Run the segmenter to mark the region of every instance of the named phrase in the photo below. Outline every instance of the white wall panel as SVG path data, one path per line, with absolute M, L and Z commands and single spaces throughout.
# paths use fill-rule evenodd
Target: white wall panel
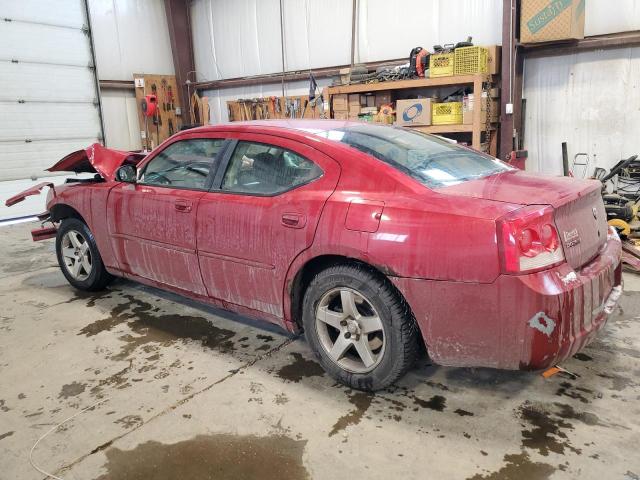
M 281 52 L 279 0 L 195 0 L 191 6 L 192 30 L 195 42 L 194 46 L 195 66 L 198 80 L 211 80 L 223 78 L 229 78 L 282 71 Z
M 284 9 L 286 70 L 299 70 L 349 64 L 351 36 L 352 2 L 345 0 L 285 0 L 283 3 Z
M 360 0 L 358 27 L 357 61 L 366 62 L 408 57 L 411 49 L 417 45 L 431 50 L 434 44 L 454 43 L 464 40 L 471 35 L 475 44 L 501 44 L 502 10 L 502 0 L 400 0 L 391 2 L 384 0 Z
M 90 10 L 98 68 L 99 79 L 124 80 L 131 80 L 134 73 L 165 74 L 174 74 L 170 42 L 163 0 L 89 0 Z
M 105 134 L 109 147 L 124 150 L 138 150 L 142 148 L 138 119 L 137 104 L 134 91 L 129 90 L 106 90 L 102 92 L 102 109 L 105 128 Z
M 411 48 L 420 45 L 430 49 L 435 44 L 462 41 L 470 34 L 478 44 L 500 44 L 501 38 L 502 0 L 406 0 L 390 2 L 383 0 L 360 0 L 357 26 L 356 61 L 365 62 L 407 57 Z M 280 0 L 195 0 L 191 7 L 196 69 L 200 80 L 212 80 L 278 72 L 282 70 L 280 34 Z M 284 0 L 285 48 L 285 70 L 296 70 L 348 64 L 350 60 L 352 2 L 345 0 Z
M 571 164 L 574 154 L 585 151 L 592 159 L 588 174 L 592 173 L 595 166 L 609 169 L 619 160 L 640 152 L 640 48 L 631 48 L 579 53 L 572 55 L 530 59 L 525 63 L 524 94 L 526 101 L 525 146 L 529 151 L 527 169 L 555 174 L 562 174 L 561 143 L 566 140 Z
M 589 36 L 628 31 L 640 30 L 640 2 L 636 0 L 587 0 L 585 8 L 585 36 Z
M 470 34 L 476 43 L 495 44 L 501 41 L 502 0 L 405 0 L 390 2 L 383 0 L 361 0 L 357 25 L 356 61 L 363 62 L 385 60 L 407 57 L 412 48 L 418 45 L 430 48 L 435 44 L 462 41 Z M 194 0 L 191 5 L 192 28 L 197 79 L 201 81 L 276 73 L 282 71 L 280 32 L 280 0 Z M 352 2 L 348 0 L 284 0 L 285 50 L 285 71 L 350 64 Z M 209 91 L 212 107 L 212 122 L 227 120 L 226 100 L 281 94 L 280 84 L 273 85 L 226 89 L 220 92 Z M 288 94 L 298 94 L 306 92 L 308 82 L 297 82 L 288 85 Z

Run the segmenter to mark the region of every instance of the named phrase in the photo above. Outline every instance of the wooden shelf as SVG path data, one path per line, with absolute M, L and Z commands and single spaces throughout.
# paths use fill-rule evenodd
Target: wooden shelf
M 475 81 L 483 82 L 491 80 L 491 75 L 485 74 L 478 74 L 431 78 L 426 78 L 407 80 L 402 80 L 372 83 L 367 83 L 351 85 L 335 86 L 330 86 L 326 88 L 329 95 L 367 92 L 389 90 L 416 88 L 439 87 L 474 84 Z
M 411 128 L 419 131 L 425 133 L 433 134 L 444 133 L 465 133 L 473 131 L 473 124 L 454 124 L 452 125 L 442 125 L 420 126 L 408 126 Z
M 451 133 L 473 133 L 473 124 L 452 124 L 450 125 L 440 125 L 422 126 L 418 126 L 404 125 L 410 128 L 415 129 L 424 133 L 434 134 Z M 491 125 L 490 130 L 495 130 L 495 126 Z

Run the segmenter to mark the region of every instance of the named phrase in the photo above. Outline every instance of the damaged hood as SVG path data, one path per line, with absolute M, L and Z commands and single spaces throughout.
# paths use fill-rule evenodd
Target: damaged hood
M 599 181 L 578 179 L 567 177 L 559 177 L 528 173 L 518 170 L 473 180 L 450 186 L 437 189 L 439 193 L 524 205 L 535 204 L 548 204 L 556 208 L 571 201 L 600 189 L 602 185 Z
M 128 164 L 135 166 L 146 156 L 142 153 L 122 151 L 106 148 L 97 142 L 85 149 L 76 151 L 69 154 L 52 166 L 46 171 L 54 172 L 65 171 L 79 173 L 99 173 L 106 181 L 113 181 L 115 178 L 115 173 L 118 168 L 123 165 Z

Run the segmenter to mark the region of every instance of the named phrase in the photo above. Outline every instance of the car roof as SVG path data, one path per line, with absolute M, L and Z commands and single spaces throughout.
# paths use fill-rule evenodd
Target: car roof
M 363 125 L 363 122 L 346 121 L 329 119 L 272 119 L 270 120 L 262 120 L 248 121 L 230 122 L 208 125 L 188 130 L 189 131 L 206 131 L 229 130 L 240 128 L 250 130 L 260 130 L 264 128 L 302 132 L 303 133 L 318 133 L 339 128 L 346 128 L 359 125 Z
M 209 125 L 181 131 L 175 137 L 187 136 L 192 133 L 241 132 L 261 134 L 270 134 L 300 141 L 312 145 L 325 153 L 332 155 L 338 152 L 345 152 L 354 154 L 354 149 L 348 145 L 328 138 L 319 134 L 330 130 L 367 125 L 366 123 L 349 121 L 313 119 L 275 119 L 266 120 L 231 122 Z

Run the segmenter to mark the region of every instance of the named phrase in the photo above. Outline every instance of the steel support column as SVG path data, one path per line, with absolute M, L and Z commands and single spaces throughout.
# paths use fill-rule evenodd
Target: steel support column
M 183 124 L 189 123 L 189 93 L 187 87 L 187 80 L 194 82 L 196 78 L 195 73 L 192 37 L 189 8 L 189 0 L 165 0 L 165 9 L 175 72 L 182 108 L 182 120 Z
M 516 8 L 516 0 L 503 0 L 502 37 L 501 89 L 500 122 L 499 158 L 504 159 L 514 148 L 514 115 L 506 113 L 507 104 L 511 104 L 514 110 L 520 107 L 516 102 L 514 93 L 516 89 L 514 71 L 516 51 L 516 31 L 517 27 Z

